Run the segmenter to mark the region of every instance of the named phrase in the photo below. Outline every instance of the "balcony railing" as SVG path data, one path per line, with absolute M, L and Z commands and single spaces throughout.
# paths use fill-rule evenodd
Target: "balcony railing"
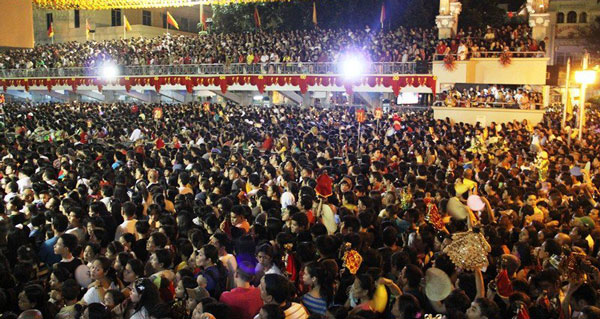
M 119 66 L 120 76 L 190 75 L 246 74 L 250 75 L 263 74 L 340 74 L 344 73 L 338 63 L 260 63 L 258 64 L 208 64 L 156 65 L 132 66 Z M 97 76 L 101 75 L 101 68 L 77 67 L 73 68 L 46 68 L 24 69 L 8 69 L 0 70 L 1 78 L 33 78 L 66 77 Z M 416 74 L 416 62 L 400 63 L 396 62 L 388 63 L 374 63 L 368 64 L 362 74 Z
M 451 54 L 457 61 L 464 60 L 468 60 L 474 58 L 500 58 L 500 57 L 504 51 L 479 51 L 475 52 L 469 51 L 462 59 L 459 54 Z M 508 51 L 511 58 L 542 58 L 546 56 L 546 53 L 543 51 Z M 441 61 L 445 58 L 446 54 L 434 54 L 434 61 Z

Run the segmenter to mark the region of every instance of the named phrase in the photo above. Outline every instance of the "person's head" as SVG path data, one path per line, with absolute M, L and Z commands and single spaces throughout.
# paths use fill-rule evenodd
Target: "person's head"
M 165 234 L 161 232 L 156 231 L 152 233 L 148 239 L 146 246 L 146 250 L 150 253 L 152 253 L 158 249 L 164 248 L 167 244 L 168 243 L 168 239 L 166 235 Z
M 75 251 L 78 245 L 78 241 L 76 236 L 71 234 L 62 234 L 59 238 L 54 246 L 54 253 L 60 255 L 64 258 L 69 258 Z
M 308 218 L 306 214 L 301 212 L 297 212 L 299 213 L 296 213 L 291 216 L 291 221 L 292 219 L 290 230 L 293 234 L 297 234 L 307 229 L 309 223 Z
M 570 305 L 573 310 L 580 312 L 584 307 L 589 306 L 593 306 L 596 304 L 597 292 L 590 284 L 584 283 L 578 288 L 574 291 L 571 297 L 570 301 Z
M 219 260 L 218 249 L 214 246 L 210 244 L 206 244 L 197 252 L 196 259 L 196 265 L 200 267 L 207 267 L 218 264 Z
M 499 309 L 495 302 L 485 298 L 479 297 L 474 300 L 471 305 L 467 310 L 466 314 L 468 319 L 494 319 L 499 318 Z
M 105 256 L 112 261 L 114 261 L 114 260 L 118 254 L 124 251 L 124 248 L 120 241 L 112 241 L 107 245 L 106 249 Z
M 85 247 L 83 256 L 84 262 L 91 263 L 94 259 L 98 257 L 101 251 L 101 247 L 98 244 L 94 243 L 90 243 L 88 242 Z
M 130 297 L 131 300 L 135 305 L 136 312 L 143 308 L 143 307 L 149 310 L 160 303 L 160 298 L 159 291 L 155 284 L 151 280 L 147 278 L 140 278 L 135 281 Z
M 82 315 L 82 318 L 87 319 L 108 319 L 112 318 L 110 309 L 108 307 L 101 303 L 90 303 L 85 309 Z
M 74 279 L 67 279 L 63 284 L 61 290 L 61 294 L 65 302 L 74 302 L 78 299 L 81 287 L 79 285 Z
M 49 288 L 55 290 L 60 291 L 61 288 L 64 281 L 65 282 L 71 275 L 69 271 L 69 270 L 59 264 L 55 264 L 54 268 L 52 270 L 49 280 Z
M 250 261 L 244 260 L 238 263 L 238 266 L 234 274 L 234 279 L 237 287 L 240 287 L 246 284 L 251 282 L 254 278 L 254 273 L 255 267 Z
M 397 319 L 418 319 L 422 317 L 422 313 L 423 311 L 418 300 L 414 295 L 409 294 L 405 294 L 398 297 L 395 302 L 392 309 L 392 315 Z
M 101 256 L 94 260 L 90 269 L 90 276 L 92 280 L 102 280 L 106 278 L 109 273 L 112 269 L 111 267 L 112 261 L 105 257 Z
M 133 283 L 133 282 L 144 274 L 144 264 L 138 259 L 129 259 L 126 264 L 123 271 L 123 280 L 127 283 Z
M 37 309 L 41 311 L 42 309 L 46 309 L 46 303 L 48 298 L 42 286 L 35 284 L 29 284 L 22 290 L 18 297 L 18 305 L 19 309 L 23 311 L 31 309 Z
M 407 286 L 413 288 L 418 288 L 421 281 L 423 277 L 423 273 L 421 269 L 417 266 L 412 264 L 408 264 L 401 270 L 400 275 L 399 281 L 403 286 Z
M 285 319 L 285 314 L 283 310 L 279 305 L 273 304 L 267 304 L 262 306 L 260 310 L 258 315 L 258 319 Z
M 354 298 L 360 299 L 364 302 L 373 298 L 375 291 L 375 284 L 372 276 L 368 274 L 357 274 L 351 289 Z
M 256 248 L 256 257 L 258 261 L 263 267 L 267 268 L 271 267 L 273 263 L 274 254 L 273 247 L 268 243 L 266 243 Z
M 170 250 L 166 249 L 158 249 L 154 251 L 150 257 L 150 264 L 155 271 L 159 271 L 161 270 L 168 269 L 170 266 L 172 262 L 172 256 Z
M 114 265 L 113 266 L 116 271 L 120 273 L 124 270 L 124 268 L 127 263 L 132 257 L 131 253 L 125 252 L 120 252 L 116 257 L 114 261 Z
M 178 282 L 175 291 L 175 296 L 180 299 L 183 299 L 187 297 L 187 290 L 185 289 L 192 289 L 197 287 L 197 283 L 195 279 L 192 277 L 188 276 L 184 276 Z
M 105 294 L 104 299 L 104 303 L 109 309 L 113 309 L 116 306 L 120 304 L 125 300 L 125 296 L 120 290 L 114 289 L 109 289 Z
M 280 305 L 288 301 L 290 297 L 290 284 L 287 278 L 281 275 L 277 274 L 266 274 L 261 279 L 259 287 L 260 287 L 261 298 L 265 304 L 275 304 Z

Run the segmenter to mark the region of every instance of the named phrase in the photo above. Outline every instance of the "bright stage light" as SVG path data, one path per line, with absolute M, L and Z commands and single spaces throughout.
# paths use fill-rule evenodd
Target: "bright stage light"
M 119 70 L 117 66 L 111 63 L 105 63 L 105 64 L 101 66 L 100 72 L 100 76 L 105 79 L 108 80 L 112 80 L 119 76 Z
M 362 75 L 365 70 L 365 62 L 361 57 L 353 55 L 348 55 L 342 59 L 341 64 L 341 71 L 343 76 L 348 79 L 356 79 Z

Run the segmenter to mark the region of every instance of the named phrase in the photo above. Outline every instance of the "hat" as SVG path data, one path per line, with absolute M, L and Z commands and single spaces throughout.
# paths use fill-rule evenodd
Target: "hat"
M 452 285 L 449 276 L 443 271 L 441 269 L 432 267 L 427 270 L 425 274 L 425 293 L 428 299 L 432 301 L 439 301 L 443 300 L 450 294 L 452 289 Z

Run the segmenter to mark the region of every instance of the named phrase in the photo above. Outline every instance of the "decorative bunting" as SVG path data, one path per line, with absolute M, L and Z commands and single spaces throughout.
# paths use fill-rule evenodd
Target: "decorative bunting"
M 437 80 L 436 76 L 402 76 L 398 75 L 392 76 L 366 76 L 356 81 L 346 81 L 342 76 L 310 76 L 306 75 L 284 76 L 273 76 L 254 75 L 250 76 L 226 76 L 192 77 L 170 76 L 138 77 L 122 77 L 109 82 L 99 78 L 84 77 L 80 78 L 12 79 L 0 80 L 0 84 L 5 90 L 11 87 L 21 87 L 28 91 L 32 87 L 46 87 L 49 91 L 56 86 L 70 86 L 75 92 L 79 86 L 96 86 L 100 92 L 107 85 L 122 86 L 128 93 L 133 86 L 153 86 L 158 93 L 164 85 L 180 85 L 185 86 L 186 91 L 192 93 L 195 86 L 216 87 L 226 94 L 231 86 L 237 85 L 241 86 L 248 85 L 256 86 L 259 92 L 264 93 L 267 87 L 288 85 L 298 87 L 302 94 L 308 92 L 309 87 L 320 86 L 325 87 L 332 86 L 343 87 L 348 94 L 352 94 L 356 86 L 383 87 L 392 89 L 393 93 L 397 96 L 402 88 L 410 85 L 414 87 L 429 87 L 435 95 Z

